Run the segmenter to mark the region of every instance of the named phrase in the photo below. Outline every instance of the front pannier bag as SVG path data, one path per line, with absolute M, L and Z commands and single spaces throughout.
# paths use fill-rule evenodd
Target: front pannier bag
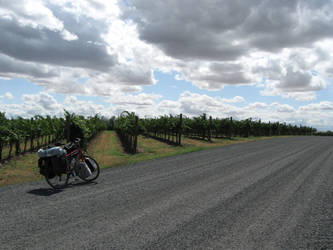
M 87 178 L 92 174 L 88 166 L 85 162 L 80 162 L 77 166 L 77 172 L 80 178 L 85 179 Z

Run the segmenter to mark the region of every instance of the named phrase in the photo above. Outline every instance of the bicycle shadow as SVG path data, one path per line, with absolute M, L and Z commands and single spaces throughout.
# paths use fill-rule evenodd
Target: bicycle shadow
M 65 188 L 71 188 L 77 186 L 82 186 L 91 185 L 95 185 L 99 183 L 95 181 L 86 182 L 82 181 L 78 181 L 80 182 L 73 182 L 69 183 L 67 187 Z
M 34 189 L 27 192 L 27 193 L 40 196 L 49 196 L 59 193 L 63 191 L 62 189 L 56 190 L 52 188 L 40 188 L 38 189 Z
M 64 191 L 65 190 L 71 188 L 77 187 L 79 186 L 94 185 L 98 184 L 97 182 L 93 181 L 89 182 L 85 182 L 69 183 L 68 186 L 62 189 L 44 188 L 32 189 L 34 190 L 27 191 L 27 193 L 40 196 L 49 196 L 57 194 Z

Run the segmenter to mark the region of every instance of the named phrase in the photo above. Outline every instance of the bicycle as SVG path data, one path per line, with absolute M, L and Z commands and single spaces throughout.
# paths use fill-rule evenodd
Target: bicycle
M 95 159 L 88 155 L 84 154 L 83 150 L 80 146 L 80 140 L 79 138 L 72 142 L 65 144 L 56 143 L 56 146 L 64 146 L 62 150 L 58 147 L 48 148 L 51 150 L 63 153 L 65 155 L 59 156 L 52 155 L 52 151 L 48 156 L 46 151 L 41 151 L 38 155 L 42 155 L 41 153 L 45 153 L 47 157 L 40 157 L 38 162 L 38 166 L 40 169 L 40 173 L 45 176 L 46 181 L 52 188 L 57 189 L 62 189 L 68 186 L 70 178 L 78 176 L 81 179 L 86 182 L 90 182 L 96 180 L 100 173 L 100 169 L 99 165 Z

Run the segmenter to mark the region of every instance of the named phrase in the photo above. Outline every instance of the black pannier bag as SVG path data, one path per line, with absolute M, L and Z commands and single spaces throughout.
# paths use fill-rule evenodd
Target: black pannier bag
M 40 174 L 49 178 L 53 178 L 56 175 L 63 174 L 61 173 L 66 173 L 67 169 L 66 158 L 66 150 L 63 149 L 59 147 L 52 147 L 54 148 L 45 149 L 41 149 L 37 151 L 38 155 L 40 158 L 38 164 L 38 165 L 40 169 Z
M 53 171 L 55 175 L 59 175 L 67 172 L 67 168 L 66 159 L 64 156 L 53 156 L 55 157 L 51 157 L 51 159 Z
M 50 157 L 43 157 L 45 158 L 40 158 L 38 161 L 38 165 L 40 174 L 44 176 L 49 178 L 50 179 L 54 177 L 55 175 L 54 171 L 52 166 L 51 159 Z

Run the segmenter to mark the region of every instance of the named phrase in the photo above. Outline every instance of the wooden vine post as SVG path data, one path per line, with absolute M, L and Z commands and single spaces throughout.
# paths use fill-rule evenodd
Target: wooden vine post
M 229 132 L 228 130 L 229 134 L 229 139 L 231 139 L 233 135 L 233 119 L 234 118 L 230 117 Z
M 178 131 L 178 140 L 177 144 L 180 145 L 181 145 L 182 132 L 183 122 L 182 118 L 182 114 L 180 114 L 179 126 Z
M 204 125 L 202 133 L 203 133 L 202 136 L 203 141 L 204 140 L 206 136 L 206 119 L 207 121 L 206 117 L 206 113 L 204 113 L 203 116 L 203 123 Z
M 66 137 L 67 142 L 70 142 L 70 122 L 71 124 L 70 116 L 68 113 L 66 116 L 66 120 L 65 127 L 66 125 L 65 129 Z
M 209 119 L 208 134 L 208 141 L 211 142 L 213 141 L 211 140 L 212 134 L 212 116 L 210 116 Z
M 137 153 L 138 149 L 137 151 L 137 143 L 139 130 L 138 123 L 138 116 L 135 116 L 135 134 L 134 139 L 133 152 L 134 154 Z
M 34 149 L 34 134 L 35 133 L 31 132 L 30 141 L 30 151 L 33 151 Z M 34 121 L 33 118 L 30 119 L 31 129 L 33 126 Z

